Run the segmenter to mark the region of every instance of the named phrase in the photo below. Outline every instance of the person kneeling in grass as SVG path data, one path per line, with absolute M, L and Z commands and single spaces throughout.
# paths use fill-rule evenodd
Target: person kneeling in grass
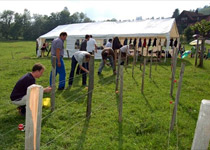
M 101 54 L 102 55 L 102 59 L 98 70 L 98 75 L 100 75 L 106 63 L 107 67 L 108 66 L 110 66 L 110 64 L 113 69 L 113 74 L 116 74 L 115 63 L 115 56 L 114 52 L 112 48 L 104 48 Z M 107 58 L 109 59 L 110 63 L 109 65 L 107 62 Z
M 30 85 L 35 84 L 35 79 L 41 77 L 45 69 L 45 67 L 41 64 L 38 63 L 34 65 L 32 69 L 32 72 L 26 74 L 20 78 L 14 87 L 12 92 L 10 96 L 10 98 L 13 104 L 18 105 L 18 110 L 20 114 L 20 115 L 24 116 L 26 111 L 26 109 L 25 109 L 27 98 L 26 100 L 27 89 Z M 49 93 L 51 91 L 51 87 L 47 87 L 43 89 L 45 93 Z
M 88 68 L 87 70 L 88 66 L 87 66 L 90 59 L 90 55 L 91 56 L 88 52 L 84 51 L 77 51 L 77 53 L 76 51 L 72 57 L 71 69 L 69 79 L 69 84 L 68 88 L 70 88 L 72 86 L 74 77 L 74 72 L 77 64 L 77 62 L 81 70 L 82 76 L 82 85 L 86 86 L 86 82 L 87 78 L 86 74 L 89 73 Z

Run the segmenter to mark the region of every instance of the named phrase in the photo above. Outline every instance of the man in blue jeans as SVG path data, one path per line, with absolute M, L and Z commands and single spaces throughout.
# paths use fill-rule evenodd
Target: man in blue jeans
M 65 86 L 65 79 L 66 75 L 64 61 L 63 62 L 64 48 L 64 41 L 66 40 L 67 34 L 66 32 L 61 32 L 59 37 L 53 40 L 51 48 L 51 53 L 52 57 L 55 56 L 56 56 L 56 76 L 58 72 L 59 76 L 59 85 L 58 90 L 64 90 Z M 52 86 L 52 73 L 51 71 L 50 78 L 50 86 Z
M 88 52 L 84 51 L 77 51 L 77 53 L 76 51 L 72 57 L 71 69 L 69 79 L 69 85 L 68 89 L 69 88 L 71 87 L 73 83 L 74 73 L 77 63 L 78 63 L 79 66 L 82 71 L 82 85 L 85 86 L 86 86 L 86 79 L 87 81 L 86 73 L 90 73 L 89 72 L 87 68 L 87 62 L 89 62 L 90 58 L 90 54 Z

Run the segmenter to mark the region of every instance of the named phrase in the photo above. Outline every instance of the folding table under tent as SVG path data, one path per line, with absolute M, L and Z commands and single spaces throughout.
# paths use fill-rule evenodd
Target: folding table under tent
M 75 51 L 76 52 L 79 49 L 75 49 L 75 43 L 77 39 L 84 39 L 84 38 L 86 34 L 90 34 L 92 35 L 94 39 L 105 39 L 107 40 L 116 36 L 122 39 L 123 38 L 156 38 L 167 39 L 166 48 L 165 50 L 168 51 L 169 49 L 170 38 L 176 38 L 179 44 L 179 34 L 177 28 L 176 23 L 174 18 L 170 18 L 168 19 L 159 19 L 145 20 L 129 22 L 101 22 L 81 23 L 64 25 L 60 25 L 55 28 L 47 33 L 43 35 L 42 35 L 37 39 L 39 46 L 40 50 L 43 43 L 46 39 L 53 39 L 58 37 L 61 32 L 67 32 L 68 36 L 66 40 L 66 47 L 65 56 L 63 57 L 67 57 L 67 51 L 68 51 L 71 58 Z M 101 59 L 101 50 L 99 50 L 95 55 L 95 59 Z M 40 55 L 40 53 L 37 54 Z

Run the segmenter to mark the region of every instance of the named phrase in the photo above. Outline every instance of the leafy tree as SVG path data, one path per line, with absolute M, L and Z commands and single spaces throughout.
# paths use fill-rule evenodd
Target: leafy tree
M 9 10 L 5 10 L 5 12 L 4 10 L 1 16 L 1 23 L 2 21 L 1 27 L 2 25 L 2 29 L 1 33 L 2 31 L 2 36 L 6 38 L 4 39 L 9 39 L 9 34 L 11 29 L 11 25 L 13 18 L 14 11 Z
M 210 21 L 202 20 L 200 21 L 202 22 L 197 22 L 196 24 L 192 26 L 192 30 L 196 33 L 198 33 L 200 36 L 201 41 L 202 39 L 200 58 L 199 67 L 203 67 L 203 62 L 204 50 L 204 46 L 206 38 L 209 36 L 210 28 Z
M 30 29 L 31 25 L 31 21 L 30 10 L 29 12 L 26 8 L 24 11 L 23 17 L 22 15 L 23 19 L 23 38 L 26 40 L 30 40 L 31 38 L 31 34 Z
M 194 33 L 191 27 L 189 25 L 188 27 L 184 29 L 184 35 L 186 39 L 187 42 L 189 43 L 193 38 L 192 37 Z
M 176 11 L 173 12 L 172 18 L 177 18 L 178 17 L 180 13 L 179 14 L 179 9 L 178 8 L 174 10 Z
M 20 38 L 22 35 L 23 27 L 22 29 L 23 23 L 23 16 L 22 18 L 21 14 L 15 13 L 14 18 L 14 22 L 11 27 L 10 34 L 11 35 L 13 39 L 17 40 L 19 36 Z

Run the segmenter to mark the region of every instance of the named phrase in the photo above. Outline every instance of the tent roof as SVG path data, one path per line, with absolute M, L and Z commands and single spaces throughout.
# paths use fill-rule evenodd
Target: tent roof
M 87 34 L 91 34 L 95 38 L 107 38 L 116 36 L 121 37 L 164 37 L 168 36 L 177 38 L 180 36 L 179 35 L 175 21 L 175 19 L 171 18 L 169 19 L 162 19 L 146 20 L 130 22 L 102 22 L 82 23 L 76 24 L 60 25 L 56 27 L 56 28 L 45 34 L 39 37 L 41 38 L 45 38 L 45 39 L 58 37 L 61 32 L 67 32 L 69 38 L 74 37 L 83 38 Z

